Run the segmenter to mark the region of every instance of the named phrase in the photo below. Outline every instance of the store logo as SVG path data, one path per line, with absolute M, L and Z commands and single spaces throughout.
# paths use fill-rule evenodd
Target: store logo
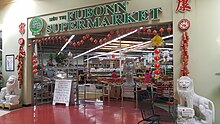
M 30 22 L 29 26 L 30 30 L 32 33 L 32 35 L 38 35 L 42 34 L 42 30 L 44 26 L 44 22 L 42 18 L 36 17 L 34 17 Z

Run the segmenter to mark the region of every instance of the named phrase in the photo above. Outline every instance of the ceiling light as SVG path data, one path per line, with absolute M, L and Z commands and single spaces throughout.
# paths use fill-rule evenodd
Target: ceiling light
M 165 45 L 173 45 L 173 43 L 165 43 Z
M 79 57 L 89 53 L 95 50 L 107 45 L 113 43 L 111 42 L 117 41 L 132 34 L 138 31 L 136 30 L 138 29 L 135 30 L 121 36 L 114 39 L 105 43 L 94 48 L 89 50 L 74 57 L 72 58 L 75 59 Z M 143 27 L 139 28 L 142 29 L 142 28 Z
M 103 46 L 105 47 L 116 48 L 120 46 L 112 46 L 108 45 L 110 46 Z
M 58 56 L 63 50 L 63 48 L 64 50 L 69 43 L 75 36 L 76 35 L 72 35 L 68 40 L 68 43 L 67 41 L 58 53 Z

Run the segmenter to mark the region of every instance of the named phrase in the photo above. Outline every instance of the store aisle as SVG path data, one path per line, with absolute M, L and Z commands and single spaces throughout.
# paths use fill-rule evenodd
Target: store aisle
M 86 104 L 86 106 L 82 105 L 65 107 L 64 105 L 59 105 L 53 106 L 50 104 L 40 105 L 35 107 L 33 106 L 29 107 L 25 107 L 21 109 L 15 110 L 5 115 L 0 117 L 0 124 L 137 124 L 138 121 L 141 120 L 141 114 L 139 110 L 140 109 L 135 109 L 133 102 L 125 102 L 125 106 L 124 107 L 120 107 L 120 102 L 112 101 L 110 106 L 103 106 L 92 104 Z M 161 122 L 161 124 L 168 124 L 170 123 L 165 123 Z

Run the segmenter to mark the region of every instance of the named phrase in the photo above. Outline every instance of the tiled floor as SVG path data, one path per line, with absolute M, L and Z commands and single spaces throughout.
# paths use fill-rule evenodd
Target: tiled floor
M 120 107 L 122 103 L 115 101 L 111 101 L 111 105 L 109 106 L 106 105 L 90 104 L 87 103 L 85 106 L 82 104 L 78 106 L 70 105 L 72 106 L 67 107 L 64 105 L 58 105 L 52 106 L 51 104 L 37 105 L 39 106 L 24 107 L 20 109 L 12 111 L 11 112 L 0 117 L 0 124 L 135 124 L 142 119 L 141 115 L 140 110 L 135 108 L 133 102 L 126 102 L 124 103 L 124 107 Z M 172 123 L 165 122 L 161 122 L 161 124 L 170 124 Z M 163 110 L 160 110 L 161 113 L 163 113 Z

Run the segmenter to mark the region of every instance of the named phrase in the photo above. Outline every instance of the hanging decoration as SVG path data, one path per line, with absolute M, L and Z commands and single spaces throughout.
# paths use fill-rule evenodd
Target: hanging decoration
M 38 57 L 36 53 L 33 53 L 32 57 L 32 61 L 33 67 L 32 65 L 33 69 L 32 72 L 34 75 L 37 74 L 38 70 L 37 69 L 38 66 L 37 65 L 38 61 L 37 60 Z
M 180 76 L 188 76 L 190 72 L 189 71 L 187 66 L 188 66 L 189 55 L 188 54 L 188 49 L 189 37 L 187 31 L 190 27 L 190 21 L 188 19 L 185 18 L 181 19 L 178 23 L 178 27 L 182 33 L 181 46 L 181 63 Z M 176 12 L 180 12 L 185 13 L 186 11 L 190 11 L 191 10 L 191 6 L 189 4 L 189 0 L 177 0 L 178 4 L 177 5 Z
M 153 37 L 151 41 L 151 45 L 156 46 L 162 46 L 163 44 L 163 40 L 161 36 L 157 35 Z
M 155 72 L 154 70 L 155 78 L 156 79 L 158 79 L 160 74 L 160 68 L 159 70 L 160 66 L 160 61 L 159 63 L 160 59 L 160 54 L 161 50 L 157 48 L 154 50 L 154 55 L 155 53 L 154 58 L 154 64 Z
M 20 33 L 22 37 L 18 39 L 18 44 L 20 45 L 19 48 L 19 52 L 17 56 L 16 54 L 16 60 L 18 60 L 17 70 L 18 74 L 18 80 L 20 89 L 23 83 L 23 65 L 24 61 L 25 53 L 23 46 L 25 42 L 24 38 L 23 37 L 23 36 L 25 32 L 25 23 L 20 23 L 19 27 L 18 25 L 19 29 L 19 33 Z
M 189 37 L 187 32 L 183 32 L 182 36 L 181 47 L 181 53 L 182 51 L 181 56 L 182 64 L 180 74 L 180 76 L 188 76 L 189 72 L 187 65 L 188 67 L 188 61 L 189 57 L 188 52 L 188 47 Z

